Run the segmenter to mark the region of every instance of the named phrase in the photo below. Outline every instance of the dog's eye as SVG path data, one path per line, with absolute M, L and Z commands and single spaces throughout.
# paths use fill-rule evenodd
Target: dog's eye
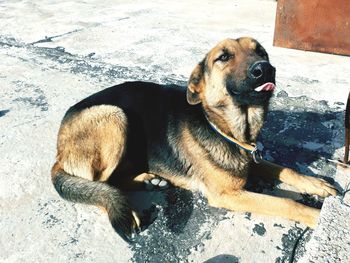
M 221 61 L 224 62 L 228 61 L 231 57 L 232 56 L 226 53 L 225 53 L 221 55 L 217 58 L 216 62 L 217 61 Z

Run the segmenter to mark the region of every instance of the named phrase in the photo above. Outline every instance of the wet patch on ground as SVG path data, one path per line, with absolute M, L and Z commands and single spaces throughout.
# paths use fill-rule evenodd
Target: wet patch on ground
M 300 83 L 308 84 L 312 84 L 319 83 L 320 81 L 315 79 L 311 79 L 301 76 L 294 76 L 290 79 L 292 80 Z
M 224 255 L 219 255 L 205 261 L 204 263 L 237 263 L 239 262 L 239 258 L 237 257 L 236 256 L 223 254 Z
M 9 111 L 10 110 L 0 110 L 0 117 L 2 117 L 6 115 Z
M 72 54 L 66 51 L 64 47 L 57 47 L 53 48 L 36 46 L 32 44 L 28 44 L 17 41 L 17 39 L 0 36 L 0 46 L 7 48 L 13 48 L 11 47 L 25 49 L 34 55 L 32 61 L 41 65 L 42 65 L 42 58 L 51 62 L 45 65 L 52 69 L 68 71 L 75 74 L 82 74 L 87 76 L 97 82 L 109 83 L 113 85 L 121 80 L 137 80 L 150 81 L 167 84 L 171 84 L 186 85 L 185 77 L 172 74 L 161 74 L 167 71 L 166 70 L 156 65 L 154 65 L 147 67 L 114 65 L 106 63 L 95 57 L 93 52 L 84 56 Z M 49 41 L 50 37 L 46 40 Z M 39 63 L 39 58 L 41 59 Z
M 289 229 L 287 233 L 282 236 L 282 247 L 278 247 L 276 248 L 282 251 L 282 256 L 276 258 L 275 263 L 292 262 L 297 262 L 302 256 L 305 252 L 305 244 L 310 240 L 312 232 L 312 230 L 306 230 L 301 228 L 297 226 L 292 227 L 294 228 Z
M 40 108 L 41 111 L 47 111 L 49 107 L 49 105 L 47 101 L 47 99 L 42 89 L 30 83 L 21 81 L 15 81 L 14 84 L 16 87 L 15 92 L 13 95 L 17 97 L 11 101 L 15 102 L 16 103 L 14 104 L 23 105 L 27 107 L 35 107 Z
M 253 229 L 253 233 L 259 235 L 259 236 L 263 236 L 266 232 L 266 230 L 263 223 L 259 223 L 261 224 L 255 224 L 254 228 Z

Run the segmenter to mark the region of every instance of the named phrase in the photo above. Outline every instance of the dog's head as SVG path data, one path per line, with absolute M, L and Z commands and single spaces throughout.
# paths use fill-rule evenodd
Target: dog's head
M 275 86 L 275 68 L 270 64 L 268 55 L 264 48 L 254 39 L 245 37 L 237 39 L 226 39 L 217 44 L 195 68 L 192 73 L 189 80 L 187 92 L 187 99 L 190 104 L 195 104 L 202 103 L 212 108 L 222 108 L 233 103 L 238 106 L 243 105 L 267 105 Z

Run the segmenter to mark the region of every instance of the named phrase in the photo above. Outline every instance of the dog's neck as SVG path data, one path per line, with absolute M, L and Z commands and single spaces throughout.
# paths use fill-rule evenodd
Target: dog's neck
M 210 107 L 210 108 L 203 104 L 203 108 L 208 119 L 212 123 L 221 131 L 225 134 L 234 138 L 239 141 L 243 143 L 255 143 L 261 128 L 262 128 L 266 113 L 266 106 L 239 106 L 235 105 L 227 109 L 223 110 Z

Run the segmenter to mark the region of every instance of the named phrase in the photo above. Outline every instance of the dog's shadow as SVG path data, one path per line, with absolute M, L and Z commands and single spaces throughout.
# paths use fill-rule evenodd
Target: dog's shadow
M 310 164 L 317 168 L 322 168 L 327 166 L 325 160 L 332 158 L 336 149 L 343 145 L 344 131 L 344 111 L 340 107 L 334 108 L 329 107 L 326 101 L 317 101 L 303 96 L 295 98 L 286 97 L 275 98 L 271 104 L 271 109 L 268 113 L 265 123 L 258 140 L 262 140 L 264 147 L 264 151 L 268 158 L 272 157 L 273 161 L 284 166 L 288 166 L 308 175 L 315 175 L 314 171 L 319 169 L 310 169 Z
M 339 190 L 342 188 L 333 180 L 336 169 L 334 165 L 326 160 L 334 158 L 334 154 L 337 149 L 343 145 L 344 131 L 344 112 L 337 103 L 332 109 L 325 101 L 317 101 L 303 96 L 294 98 L 284 97 L 278 97 L 274 99 L 267 117 L 266 122 L 260 134 L 259 140 L 263 142 L 265 159 L 269 159 L 273 162 L 293 169 L 303 174 L 324 179 L 334 185 Z M 272 194 L 276 196 L 292 198 L 307 205 L 319 208 L 322 206 L 322 202 L 307 195 L 302 195 L 291 190 L 278 189 L 274 188 L 275 184 L 263 184 L 256 178 L 251 178 L 247 187 L 252 191 Z
M 141 229 L 147 229 L 158 218 L 163 217 L 165 225 L 168 231 L 179 235 L 183 230 L 193 211 L 193 201 L 194 197 L 192 192 L 186 190 L 175 188 L 171 186 L 168 189 L 156 191 L 142 191 L 128 192 L 129 201 L 131 205 L 140 216 L 141 218 Z

